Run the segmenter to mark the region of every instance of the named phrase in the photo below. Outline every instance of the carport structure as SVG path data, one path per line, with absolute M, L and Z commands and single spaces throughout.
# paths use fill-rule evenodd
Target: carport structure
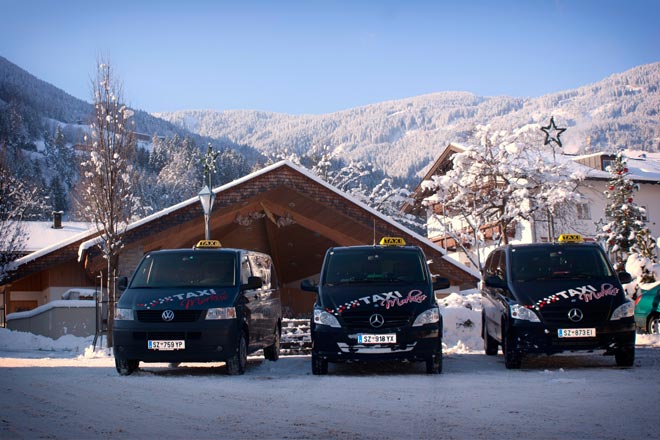
M 273 258 L 283 292 L 283 304 L 291 316 L 309 314 L 315 296 L 299 290 L 300 280 L 308 278 L 318 278 L 325 252 L 329 247 L 365 244 L 371 244 L 384 236 L 402 236 L 408 243 L 421 246 L 430 262 L 431 273 L 449 278 L 452 285 L 464 287 L 476 285 L 478 273 L 446 257 L 441 248 L 326 183 L 309 171 L 287 161 L 282 161 L 230 183 L 213 189 L 216 197 L 210 220 L 211 239 L 219 239 L 224 247 L 244 248 L 269 253 Z M 158 249 L 191 247 L 204 237 L 204 218 L 198 198 L 192 198 L 129 225 L 123 236 L 124 247 L 119 260 L 120 275 L 130 275 L 138 260 L 144 253 Z M 59 267 L 63 267 L 62 260 L 75 261 L 91 283 L 105 268 L 106 263 L 95 243 L 96 239 L 91 235 L 60 248 Z M 35 272 L 51 270 L 54 266 L 43 263 L 49 258 L 54 261 L 53 255 L 47 253 L 20 264 L 12 279 L 15 287 L 26 277 L 35 276 Z M 78 246 L 78 252 L 72 252 Z

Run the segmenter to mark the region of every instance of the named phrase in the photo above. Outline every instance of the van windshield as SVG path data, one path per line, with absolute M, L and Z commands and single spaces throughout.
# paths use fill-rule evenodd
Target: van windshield
M 324 275 L 324 283 L 330 285 L 357 283 L 384 282 L 418 283 L 426 281 L 426 273 L 423 267 L 423 260 L 417 251 L 402 249 L 384 249 L 372 248 L 366 249 L 344 250 L 331 253 L 326 263 Z
M 603 254 L 593 247 L 589 246 L 550 246 L 546 247 L 533 247 L 512 249 L 511 271 L 514 282 L 536 281 L 554 279 L 582 279 L 611 277 L 613 274 Z
M 236 285 L 236 261 L 234 253 L 222 252 L 209 252 L 191 251 L 189 253 L 181 252 L 152 254 L 145 257 L 137 269 L 130 288 L 174 287 L 192 286 L 203 287 L 231 287 Z

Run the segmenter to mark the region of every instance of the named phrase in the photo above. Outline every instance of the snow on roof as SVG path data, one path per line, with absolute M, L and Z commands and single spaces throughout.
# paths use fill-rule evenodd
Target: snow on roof
M 43 249 L 77 235 L 83 232 L 87 232 L 95 227 L 92 223 L 80 222 L 62 222 L 62 228 L 52 228 L 52 222 L 46 221 L 27 221 L 22 223 L 28 236 L 26 244 L 25 250 L 29 252 L 34 252 Z
M 649 152 L 638 150 L 624 150 L 623 154 L 627 161 L 627 165 L 629 172 L 629 177 L 634 180 L 641 181 L 660 182 L 660 153 Z M 589 167 L 588 177 L 609 179 L 610 175 L 608 171 L 598 170 Z M 576 156 L 562 156 L 574 160 L 600 156 L 608 153 L 598 152 L 598 153 Z

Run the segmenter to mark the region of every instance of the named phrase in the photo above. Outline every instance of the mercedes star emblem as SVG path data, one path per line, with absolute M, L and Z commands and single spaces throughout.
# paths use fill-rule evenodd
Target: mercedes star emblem
M 165 310 L 161 315 L 163 320 L 168 322 L 173 320 L 174 318 L 174 312 L 171 310 Z
M 377 328 L 381 327 L 384 323 L 384 319 L 382 315 L 378 314 L 373 314 L 369 319 L 369 323 L 370 323 L 372 327 Z
M 572 308 L 568 313 L 568 317 L 571 321 L 576 322 L 580 322 L 583 318 L 583 313 L 580 309 L 576 308 Z

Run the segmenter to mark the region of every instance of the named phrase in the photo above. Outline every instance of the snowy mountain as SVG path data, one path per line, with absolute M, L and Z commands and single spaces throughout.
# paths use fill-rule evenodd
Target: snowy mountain
M 80 142 L 83 127 L 87 127 L 93 110 L 92 104 L 79 99 L 48 83 L 37 78 L 0 55 L 0 140 L 5 134 L 7 138 L 22 137 L 17 143 L 28 143 L 40 140 L 45 130 L 52 130 L 55 123 L 61 125 L 70 143 Z M 135 131 L 148 135 L 171 136 L 176 134 L 182 137 L 193 136 L 199 145 L 205 146 L 206 139 L 202 139 L 198 136 L 141 110 L 135 110 L 133 118 L 135 122 Z
M 536 98 L 500 97 L 484 97 L 465 92 L 443 92 L 369 105 L 329 114 L 300 116 L 247 110 L 221 111 L 196 110 L 154 114 L 183 128 L 205 136 L 228 139 L 240 144 L 250 145 L 267 154 L 284 151 L 301 154 L 314 146 L 327 145 L 340 151 L 345 158 L 370 161 L 390 175 L 417 179 L 437 157 L 449 142 L 467 142 L 475 126 L 489 124 L 494 128 L 511 130 L 530 124 L 547 125 L 552 115 L 559 126 L 569 128 L 561 137 L 567 153 L 578 153 L 625 148 L 660 152 L 660 62 L 640 66 L 589 85 Z M 545 138 L 539 130 L 539 143 Z

